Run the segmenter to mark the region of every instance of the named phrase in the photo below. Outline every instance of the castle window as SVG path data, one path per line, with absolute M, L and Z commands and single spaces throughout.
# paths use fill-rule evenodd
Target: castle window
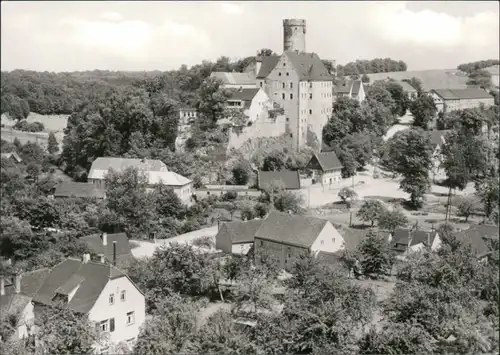
M 289 74 L 290 73 L 286 72 L 286 76 L 289 76 Z
M 260 86 L 262 89 L 263 84 L 264 83 L 260 82 Z
M 281 72 L 278 72 L 278 76 L 281 76 Z
M 290 95 L 290 99 L 293 100 L 293 94 L 291 93 Z
M 285 99 L 285 93 L 282 93 L 282 99 Z
M 288 116 L 287 118 L 286 116 L 286 122 L 290 121 L 289 120 Z
M 286 85 L 283 81 L 282 86 L 283 90 L 286 86 Z
M 309 109 L 309 114 L 312 114 L 312 109 Z
M 310 99 L 312 99 L 312 93 L 310 93 L 309 98 Z
M 294 134 L 290 133 L 290 137 L 293 137 L 293 135 Z
M 290 87 L 292 90 L 293 86 L 293 82 L 290 82 Z
M 312 88 L 312 82 L 310 82 L 309 87 Z

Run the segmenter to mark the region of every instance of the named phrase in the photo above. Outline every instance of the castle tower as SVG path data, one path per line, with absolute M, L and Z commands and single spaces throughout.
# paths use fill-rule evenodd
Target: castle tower
M 302 19 L 283 19 L 284 41 L 284 51 L 290 51 L 305 52 L 306 48 L 305 45 L 306 25 L 306 21 Z

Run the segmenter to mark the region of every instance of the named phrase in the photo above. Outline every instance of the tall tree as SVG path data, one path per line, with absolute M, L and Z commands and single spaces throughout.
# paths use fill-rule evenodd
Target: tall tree
M 205 116 L 207 122 L 204 123 L 212 126 L 220 119 L 224 118 L 226 113 L 226 101 L 232 95 L 228 89 L 223 88 L 222 83 L 219 79 L 212 77 L 208 77 L 202 84 L 199 90 L 199 94 L 200 100 L 198 109 L 201 114 Z
M 432 123 L 437 113 L 437 108 L 435 104 L 433 99 L 428 95 L 422 94 L 410 103 L 409 109 L 413 116 L 413 125 L 422 128 L 426 131 L 429 127 L 430 123 Z
M 51 154 L 55 154 L 59 152 L 59 146 L 56 138 L 53 132 L 50 132 L 48 138 L 48 152 Z

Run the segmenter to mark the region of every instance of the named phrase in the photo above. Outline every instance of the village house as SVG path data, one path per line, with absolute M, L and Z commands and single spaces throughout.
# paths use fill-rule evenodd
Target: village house
M 279 56 L 267 56 L 256 59 L 245 68 L 245 72 L 253 71 L 257 81 L 257 87 L 262 88 L 274 102 L 284 109 L 289 137 L 296 149 L 303 147 L 307 142 L 316 138 L 321 145 L 322 137 L 322 130 L 331 114 L 333 99 L 333 77 L 328 71 L 318 55 L 314 53 L 306 53 L 305 42 L 306 24 L 305 20 L 297 19 L 285 19 L 283 23 L 284 36 L 283 49 L 283 54 Z
M 340 83 L 334 88 L 335 98 L 346 97 L 358 100 L 360 102 L 365 101 L 366 95 L 365 84 L 360 80 L 345 80 Z
M 417 98 L 418 93 L 416 89 L 405 80 L 400 80 L 402 81 L 395 81 L 403 88 L 403 92 L 407 95 L 407 97 L 413 100 Z
M 130 279 L 126 274 L 112 265 L 90 261 L 90 254 L 85 254 L 81 260 L 68 258 L 52 268 L 43 281 L 33 298 L 35 318 L 39 312 L 43 312 L 45 306 L 53 306 L 62 301 L 73 311 L 82 314 L 86 314 L 101 332 L 106 334 L 108 339 L 107 343 L 103 345 L 96 345 L 97 354 L 111 354 L 116 353 L 116 347 L 120 345 L 127 345 L 131 350 L 136 341 L 141 327 L 145 321 L 145 300 L 144 295 Z
M 229 72 L 212 72 L 210 76 L 211 77 L 218 79 L 222 82 L 222 87 L 229 89 L 248 89 L 257 88 L 255 79 L 255 75 L 249 73 Z
M 306 169 L 310 169 L 312 172 L 312 184 L 320 183 L 324 186 L 328 186 L 331 188 L 332 186 L 339 187 L 340 182 L 342 178 L 341 172 L 342 166 L 339 160 L 334 151 L 316 153 L 312 156 L 310 160 L 306 166 Z
M 110 263 L 125 271 L 135 259 L 132 254 L 128 236 L 124 233 L 117 233 L 109 234 L 104 232 L 102 233 L 81 237 L 80 240 L 86 243 L 89 248 L 99 259 L 95 261 L 99 261 L 102 263 Z
M 472 247 L 471 248 L 478 258 L 484 260 L 491 252 L 490 244 L 494 241 L 498 242 L 499 236 L 499 231 L 498 226 L 494 225 L 473 225 L 468 229 L 454 234 L 455 238 L 464 245 Z
M 87 179 L 89 183 L 97 185 L 98 187 L 105 188 L 105 178 L 111 168 L 116 173 L 121 173 L 128 168 L 135 168 L 144 173 L 148 179 L 148 187 L 150 190 L 159 185 L 168 187 L 172 189 L 184 204 L 190 204 L 192 195 L 194 194 L 193 181 L 172 171 L 169 171 L 166 165 L 160 160 L 137 159 L 125 158 L 99 157 L 93 162 Z
M 258 171 L 258 178 L 257 176 L 259 190 L 266 190 L 270 188 L 276 187 L 280 187 L 286 190 L 300 190 L 301 186 L 300 181 L 300 176 L 299 171 L 280 170 L 282 171 Z
M 104 199 L 106 195 L 105 193 L 105 189 L 98 186 L 94 184 L 88 183 L 73 182 L 67 181 L 69 182 L 62 182 L 58 184 L 54 187 L 52 195 L 55 199 L 62 198 L 87 198 Z
M 216 249 L 224 252 L 228 254 L 239 255 L 247 255 L 252 248 L 254 243 L 254 236 L 255 234 L 262 224 L 262 220 L 258 219 L 246 221 L 235 221 L 224 223 L 221 226 L 215 238 L 216 242 Z
M 417 252 L 421 250 L 425 247 L 430 247 L 431 250 L 438 250 L 441 246 L 441 240 L 438 232 L 434 230 L 430 231 L 431 232 L 421 230 L 400 228 L 396 228 L 393 233 L 389 234 L 388 241 L 391 249 L 398 254 L 397 258 L 404 260 L 409 253 Z
M 1 153 L 1 157 L 5 159 L 10 160 L 16 164 L 22 163 L 23 160 L 22 159 L 16 152 L 10 152 L 6 153 Z
M 344 249 L 344 240 L 342 236 L 328 220 L 312 217 L 307 217 L 272 211 L 266 219 L 262 221 L 262 224 L 255 234 L 254 241 L 255 263 L 259 264 L 263 255 L 268 256 L 277 261 L 280 267 L 286 270 L 290 270 L 293 265 L 295 259 L 301 255 L 310 255 L 317 256 L 320 251 L 331 253 Z
M 434 101 L 439 112 L 447 113 L 453 111 L 473 108 L 477 108 L 483 105 L 487 107 L 494 105 L 494 98 L 486 90 L 479 88 L 467 88 L 465 89 L 433 89 L 430 93 Z
M 32 300 L 45 277 L 49 273 L 49 269 L 45 268 L 34 271 L 18 274 L 13 277 L 0 276 L 0 317 L 15 316 L 17 322 L 12 339 L 23 339 L 34 332 L 34 320 L 35 318 Z M 1 339 L 5 341 L 8 339 Z
M 251 124 L 260 118 L 267 117 L 269 110 L 273 108 L 273 104 L 266 93 L 261 88 L 248 88 L 246 89 L 239 89 L 231 90 L 231 97 L 227 99 L 226 106 L 229 109 L 242 110 L 243 114 L 247 117 L 245 124 Z

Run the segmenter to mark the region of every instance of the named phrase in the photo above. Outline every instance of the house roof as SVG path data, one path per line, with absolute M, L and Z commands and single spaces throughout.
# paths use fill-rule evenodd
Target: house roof
M 104 179 L 110 168 L 117 172 L 121 172 L 130 167 L 134 167 L 144 172 L 148 175 L 148 181 L 151 185 L 160 183 L 161 181 L 164 185 L 175 186 L 183 186 L 191 182 L 191 180 L 176 173 L 168 170 L 167 166 L 161 160 L 147 160 L 124 158 L 100 157 L 93 162 L 88 176 L 89 179 Z
M 499 75 L 500 69 L 500 65 L 495 65 L 485 68 L 483 69 L 487 71 L 492 75 Z
M 489 99 L 487 98 L 493 99 L 493 97 L 486 91 L 480 88 L 467 88 L 463 89 L 434 89 L 433 91 L 444 100 L 450 100 L 471 99 Z
M 390 245 L 393 249 L 401 251 L 405 251 L 407 246 L 412 246 L 417 245 L 421 243 L 428 244 L 433 245 L 432 244 L 437 234 L 436 231 L 430 231 L 417 230 L 411 231 L 410 229 L 400 228 L 395 228 Z M 400 247 L 399 244 L 405 245 L 405 247 Z
M 361 80 L 354 80 L 352 84 L 352 95 L 357 95 L 359 92 L 360 88 L 362 84 Z
M 50 272 L 34 297 L 32 301 L 48 305 L 52 305 L 54 296 L 60 291 L 67 292 L 70 287 L 79 285 L 73 297 L 68 304 L 69 308 L 76 312 L 87 313 L 91 310 L 109 280 L 127 276 L 122 272 L 116 268 L 108 264 L 103 264 L 90 261 L 85 263 L 76 259 L 68 258 L 51 269 Z
M 417 91 L 414 87 L 407 82 L 405 81 L 400 80 L 396 81 L 403 89 L 404 92 L 411 93 L 416 93 Z
M 405 79 L 409 80 L 414 77 L 418 79 L 422 82 L 422 87 L 424 92 L 428 92 L 433 89 L 463 89 L 467 87 L 468 76 L 462 74 L 456 69 L 439 69 L 435 70 L 428 70 L 414 71 L 396 72 L 378 73 L 366 74 L 370 78 L 370 82 L 374 82 L 378 80 L 386 80 L 389 78 L 397 81 L 401 81 Z
M 12 157 L 14 157 L 15 158 L 17 162 L 22 162 L 22 158 L 15 152 L 9 152 L 7 153 L 1 153 L 1 157 L 8 159 Z
M 279 61 L 281 57 L 282 56 L 275 55 L 277 56 L 268 56 L 262 57 L 261 66 L 257 75 L 257 79 L 263 79 L 267 78 L 267 77 L 276 66 Z
M 285 189 L 300 189 L 300 176 L 298 171 L 281 170 L 283 171 L 258 171 L 258 183 L 259 189 L 265 189 L 269 187 L 273 183 L 283 184 Z
M 499 231 L 498 226 L 484 225 L 475 225 L 468 229 L 457 233 L 455 233 L 455 237 L 465 245 L 469 245 L 478 255 L 484 254 L 488 252 L 487 239 L 494 239 L 498 240 L 499 236 Z
M 290 51 L 283 52 L 289 59 L 297 73 L 300 81 L 332 81 L 333 79 L 332 75 L 329 73 L 324 64 L 316 53 L 309 53 Z
M 111 262 L 113 261 L 113 242 L 117 241 L 116 242 L 116 252 L 117 262 L 121 262 L 123 261 L 127 262 L 133 260 L 133 257 L 127 235 L 124 233 L 116 233 L 112 234 L 107 234 L 107 244 L 105 247 L 102 242 L 102 234 L 95 234 L 87 236 L 80 238 L 80 240 L 84 241 L 93 252 L 97 254 L 103 254 L 108 261 Z
M 54 194 L 55 197 L 77 197 L 100 198 L 105 198 L 105 189 L 99 187 L 93 184 L 88 183 L 72 182 L 62 182 L 57 185 Z
M 241 89 L 235 89 L 231 90 L 231 97 L 227 100 L 233 100 L 250 101 L 250 103 L 261 89 L 259 88 L 243 88 Z
M 255 234 L 262 224 L 262 220 L 251 220 L 249 221 L 238 221 L 223 223 L 217 235 L 216 234 L 216 239 L 225 236 L 229 237 L 232 241 L 233 244 L 248 243 L 253 243 Z
M 315 153 L 308 164 L 308 165 L 314 162 L 313 160 L 316 159 L 316 160 L 319 164 L 322 170 L 323 171 L 337 169 L 341 169 L 342 165 L 334 151 L 329 151 L 327 152 Z
M 433 148 L 434 148 L 444 143 L 444 137 L 448 132 L 449 134 L 450 130 L 435 130 L 431 131 L 427 131 L 425 132 L 429 138 L 431 142 Z
M 353 80 L 344 80 L 342 81 L 335 86 L 334 92 L 338 94 L 342 93 L 349 94 L 353 85 Z
M 314 217 L 308 217 L 272 211 L 262 224 L 255 234 L 255 238 L 261 238 L 279 242 L 286 244 L 297 245 L 308 248 L 312 246 L 320 233 L 329 221 Z
M 212 72 L 210 76 L 221 80 L 224 84 L 228 85 L 256 85 L 255 79 L 252 75 L 248 73 L 230 72 Z

